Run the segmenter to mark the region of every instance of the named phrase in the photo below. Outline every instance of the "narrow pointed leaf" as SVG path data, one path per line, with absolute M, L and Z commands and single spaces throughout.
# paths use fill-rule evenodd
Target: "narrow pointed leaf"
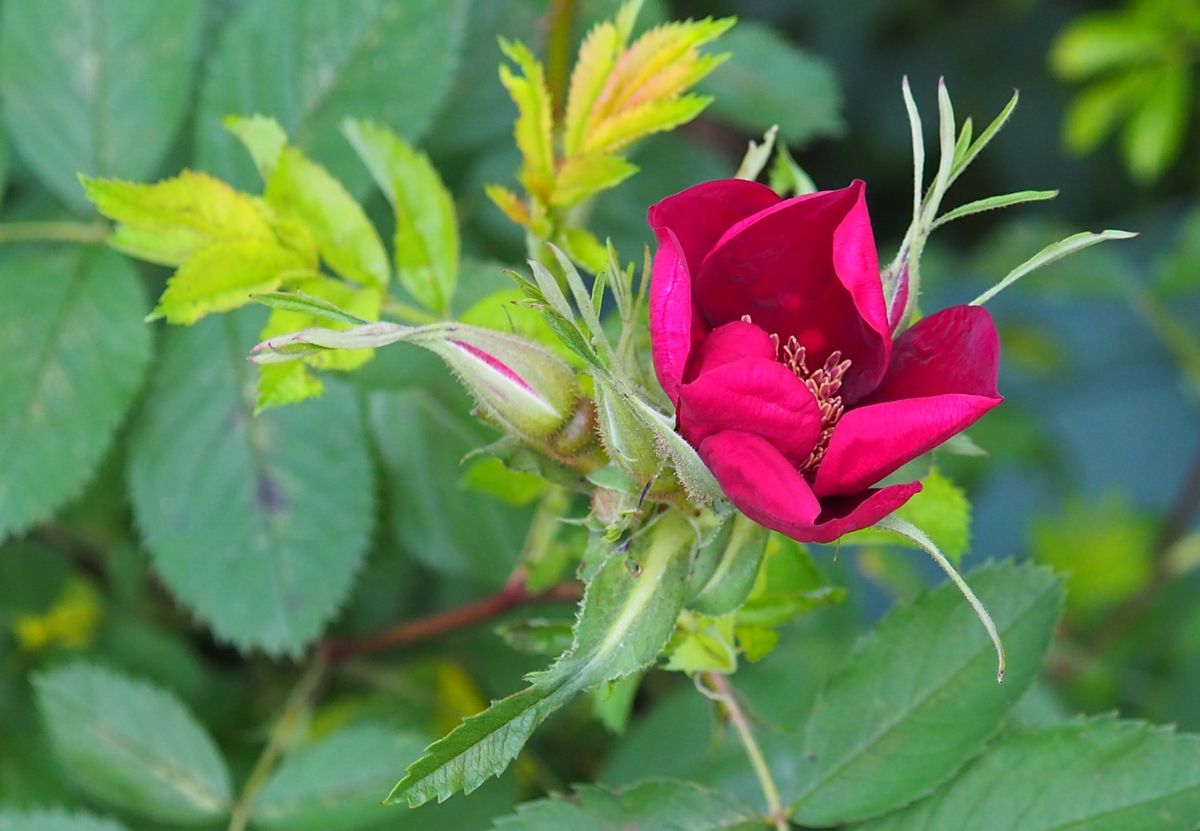
M 1057 189 L 1048 191 L 1024 191 L 994 196 L 974 201 L 960 206 L 945 213 L 933 223 L 932 228 L 936 228 L 960 218 L 991 210 L 1009 207 L 1030 202 L 1050 200 L 1058 195 Z
M 950 182 L 955 181 L 1005 125 L 1015 109 L 1019 100 L 1019 91 L 1014 90 L 1013 95 L 1002 110 L 956 162 L 950 176 Z
M 1048 246 L 1021 265 L 1014 269 L 993 287 L 971 301 L 971 305 L 982 305 L 1021 278 L 1036 270 L 1096 244 L 1109 240 L 1129 239 L 1138 235 L 1135 233 L 1118 230 L 1107 230 L 1098 233 L 1090 232 L 1082 232 Z

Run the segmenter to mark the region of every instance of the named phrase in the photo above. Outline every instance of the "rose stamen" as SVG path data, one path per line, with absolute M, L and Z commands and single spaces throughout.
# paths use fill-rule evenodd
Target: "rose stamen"
M 808 370 L 806 349 L 793 335 L 783 342 L 778 334 L 772 333 L 770 338 L 775 350 L 775 357 L 786 366 L 805 384 L 816 400 L 821 415 L 822 427 L 817 442 L 806 461 L 798 468 L 802 472 L 814 472 L 825 456 L 834 428 L 844 412 L 844 404 L 839 392 L 847 372 L 853 363 L 850 359 L 843 359 L 840 349 L 832 351 L 821 367 L 813 371 Z M 749 314 L 741 316 L 742 322 L 753 323 Z

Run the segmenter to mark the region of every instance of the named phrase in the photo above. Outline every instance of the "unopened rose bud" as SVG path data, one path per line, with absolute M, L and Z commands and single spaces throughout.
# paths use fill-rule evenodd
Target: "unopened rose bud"
M 581 395 L 574 371 L 563 361 L 544 347 L 520 337 L 481 328 L 451 325 L 439 329 L 440 337 L 423 336 L 413 341 L 436 353 L 448 364 L 488 416 L 508 431 L 527 439 L 542 440 L 551 438 L 569 423 L 579 407 Z

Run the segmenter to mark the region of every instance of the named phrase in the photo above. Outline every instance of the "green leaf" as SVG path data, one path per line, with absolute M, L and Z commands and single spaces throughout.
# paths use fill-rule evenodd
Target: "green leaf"
M 970 546 L 971 505 L 964 491 L 934 467 L 922 480 L 923 489 L 895 513 L 925 532 L 938 548 L 955 564 L 960 563 Z M 840 542 L 851 545 L 901 545 L 919 550 L 924 550 L 912 541 L 875 528 L 867 528 L 844 536 Z
M 315 275 L 294 252 L 274 244 L 247 240 L 213 245 L 196 252 L 172 276 L 150 319 L 165 318 L 169 323 L 192 324 L 210 313 L 228 311 L 250 303 L 254 294 L 273 291 L 286 281 Z
M 315 744 L 303 748 L 288 757 L 270 777 L 253 803 L 251 826 L 269 831 L 347 831 L 377 825 L 390 814 L 379 803 L 393 780 L 396 759 L 411 758 L 420 753 L 425 741 L 412 734 L 400 733 L 378 725 L 364 724 L 343 729 Z
M 1082 80 L 1104 71 L 1142 63 L 1159 56 L 1170 48 L 1165 31 L 1159 28 L 1152 19 L 1124 12 L 1105 12 L 1082 15 L 1072 20 L 1055 41 L 1050 53 L 1050 63 L 1055 73 L 1064 80 L 1073 81 Z
M 808 550 L 801 544 L 775 533 L 770 540 L 751 592 L 745 604 L 737 611 L 738 626 L 778 627 L 813 609 L 838 603 L 845 597 L 845 588 L 831 585 L 816 567 Z
M 777 142 L 775 157 L 769 171 L 769 184 L 771 188 L 783 197 L 801 195 L 815 192 L 817 188 L 810 176 L 797 164 L 783 142 Z
M 197 252 L 214 244 L 246 241 L 268 245 L 277 243 L 276 235 L 255 199 L 232 188 L 227 183 L 203 173 L 185 171 L 175 177 L 152 184 L 80 177 L 88 197 L 100 214 L 119 225 L 108 242 L 115 248 L 137 258 L 164 265 L 180 265 Z
M 1102 79 L 1086 86 L 1072 99 L 1063 117 L 1062 138 L 1066 148 L 1076 154 L 1085 154 L 1099 146 L 1109 134 L 1119 119 L 1135 104 L 1140 94 L 1140 75 L 1121 75 L 1116 77 Z
M 467 5 L 463 0 L 362 0 L 349 15 L 341 0 L 307 0 L 298 6 L 289 0 L 266 0 L 243 5 L 222 32 L 207 68 L 196 119 L 199 165 L 247 188 L 256 179 L 253 167 L 235 138 L 222 127 L 224 117 L 234 114 L 258 114 L 276 119 L 297 147 L 326 167 L 354 193 L 363 194 L 369 178 L 339 131 L 344 118 L 371 116 L 415 143 L 425 133 L 450 88 L 461 48 Z
M 0 540 L 50 516 L 79 493 L 95 471 L 142 382 L 150 357 L 150 333 L 141 321 L 148 305 L 139 278 L 124 258 L 93 247 L 53 251 L 23 250 L 5 255 L 0 269 L 0 382 Z
M 700 551 L 693 567 L 693 575 L 704 561 L 712 561 L 711 571 L 705 567 L 706 579 L 696 588 L 694 596 L 689 599 L 688 607 L 709 616 L 720 616 L 735 611 L 747 600 L 754 586 L 766 550 L 770 531 L 739 513 L 726 523 L 718 537 Z
M 28 811 L 8 811 L 0 812 L 0 831 L 125 831 L 125 827 L 111 820 L 80 813 L 71 813 L 58 809 Z
M 390 130 L 367 121 L 347 120 L 342 129 L 394 209 L 395 217 L 394 253 L 398 278 L 406 290 L 423 306 L 448 317 L 458 275 L 459 257 L 459 234 L 453 199 L 427 156 L 419 152 Z
M 546 83 L 544 67 L 524 44 L 501 38 L 500 49 L 520 70 L 520 75 L 515 74 L 505 63 L 500 66 L 500 79 L 516 106 L 519 113 L 514 128 L 514 138 L 523 160 L 521 178 L 526 190 L 546 198 L 552 188 L 555 174 L 555 162 L 552 133 L 553 125 L 551 96 Z
M 85 790 L 97 797 L 129 811 L 167 824 L 204 825 L 224 817 L 232 799 L 229 773 L 212 739 L 176 697 L 148 683 L 135 681 L 93 665 L 77 661 L 39 675 L 34 681 L 40 712 L 60 761 Z
M 321 256 L 336 273 L 346 279 L 364 286 L 371 285 L 386 289 L 390 276 L 387 254 L 376 232 L 360 206 L 338 181 L 325 168 L 309 159 L 297 149 L 289 146 L 281 152 L 265 193 L 266 202 L 282 215 L 303 223 L 311 232 Z
M 637 172 L 637 166 L 620 156 L 602 153 L 573 156 L 564 163 L 558 171 L 550 198 L 551 204 L 561 207 L 571 207 L 603 191 L 616 186 Z
M 1057 189 L 1048 191 L 1023 191 L 995 196 L 973 201 L 960 206 L 945 213 L 933 223 L 932 228 L 939 227 L 957 219 L 987 211 L 1009 207 L 1030 202 L 1047 200 L 1055 198 L 1058 194 Z
M 1126 164 L 1134 178 L 1145 183 L 1158 179 L 1178 157 L 1183 148 L 1192 106 L 1192 68 L 1189 62 L 1178 60 L 1164 64 L 1147 77 L 1144 89 L 1133 108 L 1122 135 L 1122 147 Z
M 696 535 L 689 522 L 676 512 L 665 514 L 638 538 L 628 553 L 617 551 L 607 558 L 588 586 L 582 601 L 572 649 L 547 670 L 530 675 L 531 686 L 493 704 L 487 710 L 463 721 L 455 730 L 426 749 L 426 754 L 412 764 L 388 798 L 389 802 L 407 802 L 412 808 L 437 797 L 440 802 L 459 790 L 468 794 L 488 778 L 503 771 L 542 721 L 581 691 L 600 683 L 635 674 L 651 663 L 666 644 L 683 603 L 687 569 Z
M 3 87 L 5 126 L 21 155 L 45 185 L 77 211 L 87 207 L 75 176 L 78 170 L 91 175 L 143 179 L 153 176 L 173 142 L 186 113 L 202 37 L 204 4 L 198 0 L 182 0 L 169 4 L 124 0 L 70 0 L 64 3 L 7 3 L 0 28 L 0 83 Z
M 798 784 L 790 796 L 796 822 L 820 826 L 861 820 L 894 810 L 928 793 L 979 752 L 1035 677 L 1058 619 L 1062 597 L 1060 582 L 1044 569 L 1002 563 L 973 571 L 968 580 L 989 608 L 1013 658 L 1004 684 L 995 683 L 992 645 L 978 628 L 972 611 L 953 585 L 943 585 L 908 605 L 893 610 L 860 644 L 846 666 L 829 680 L 810 715 L 796 757 Z
M 1098 233 L 1081 232 L 1048 246 L 1013 270 L 994 286 L 972 301 L 970 305 L 982 305 L 1021 278 L 1034 271 L 1096 244 L 1109 240 L 1129 239 L 1138 235 L 1135 233 L 1117 230 L 1106 230 Z
M 590 786 L 578 786 L 570 798 L 560 795 L 520 805 L 514 815 L 497 819 L 493 827 L 497 831 L 561 831 L 568 828 L 574 831 L 754 831 L 768 828 L 755 811 L 725 795 L 691 783 L 665 780 L 648 780 L 622 790 L 612 791 Z
M 287 134 L 275 119 L 258 115 L 246 116 L 229 115 L 222 121 L 225 128 L 241 142 L 249 152 L 264 184 L 270 180 L 279 156 L 288 143 Z
M 468 402 L 457 396 L 458 408 L 453 410 L 427 390 L 416 388 L 407 391 L 374 393 L 369 400 L 369 423 L 383 461 L 388 490 L 390 530 L 395 540 L 406 551 L 437 572 L 467 578 L 497 586 L 502 585 L 519 555 L 530 516 L 529 510 L 517 511 L 497 499 L 463 487 L 461 461 L 465 454 L 488 443 L 492 436 L 467 416 Z
M 751 132 L 760 133 L 777 123 L 782 138 L 794 146 L 800 146 L 815 139 L 839 134 L 843 127 L 841 114 L 842 100 L 837 78 L 827 63 L 802 50 L 765 24 L 747 21 L 737 24 L 721 41 L 721 47 L 732 53 L 731 58 L 700 85 L 702 91 L 713 96 L 711 114 Z
M 358 316 L 324 298 L 308 294 L 300 290 L 283 292 L 271 292 L 253 295 L 253 301 L 272 308 L 299 313 L 321 321 L 354 325 L 363 325 L 370 322 Z
M 1189 831 L 1200 825 L 1200 736 L 1176 734 L 1169 729 L 1105 716 L 1093 719 L 1079 720 L 1048 728 L 1006 734 L 958 778 L 928 799 L 906 810 L 863 827 L 863 831 L 945 831 L 969 828 L 973 831 L 1061 831 L 1068 829 L 1083 831 Z
M 751 139 L 748 144 L 747 150 L 735 174 L 736 178 L 752 181 L 756 181 L 765 167 L 774 147 L 778 130 L 777 125 L 773 125 L 765 132 L 761 143 Z
M 297 654 L 320 633 L 347 595 L 366 549 L 372 522 L 374 486 L 366 439 L 353 395 L 338 386 L 304 407 L 273 411 L 255 419 L 253 367 L 243 359 L 262 324 L 262 315 L 247 310 L 167 334 L 147 403 L 131 437 L 128 473 L 135 515 L 155 567 L 175 597 L 212 628 L 217 637 L 244 650 L 258 648 L 272 654 Z

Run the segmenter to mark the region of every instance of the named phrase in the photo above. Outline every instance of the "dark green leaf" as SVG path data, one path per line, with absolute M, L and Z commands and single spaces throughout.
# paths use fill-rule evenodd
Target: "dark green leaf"
M 599 683 L 633 675 L 654 661 L 670 636 L 683 603 L 687 568 L 696 537 L 690 522 L 675 512 L 664 514 L 638 537 L 629 552 L 616 552 L 606 560 L 590 583 L 582 601 L 572 649 L 547 670 L 530 675 L 531 687 L 492 704 L 487 710 L 463 721 L 455 730 L 429 747 L 424 756 L 413 763 L 387 799 L 391 802 L 403 801 L 414 807 L 436 798 L 440 801 L 459 791 L 469 793 L 490 777 L 500 774 L 521 749 L 539 724 L 578 693 Z
M 246 187 L 257 179 L 250 159 L 220 124 L 224 116 L 259 114 L 276 118 L 298 148 L 328 168 L 355 193 L 363 192 L 369 177 L 338 130 L 345 117 L 374 117 L 414 142 L 424 133 L 450 87 L 461 43 L 466 3 L 458 0 L 361 0 L 350 13 L 340 0 L 307 0 L 299 5 L 285 0 L 263 0 L 245 4 L 226 28 L 209 67 L 196 120 L 200 165 Z
M 46 186 L 76 209 L 87 208 L 76 173 L 144 180 L 156 172 L 184 116 L 201 39 L 203 2 L 194 0 L 163 3 L 152 0 L 71 0 L 65 3 L 6 3 L 0 31 L 0 84 L 3 88 L 6 126 L 19 151 Z
M 717 43 L 718 51 L 730 51 L 733 57 L 699 85 L 701 90 L 715 97 L 709 113 L 753 132 L 762 132 L 774 124 L 779 124 L 781 137 L 794 147 L 813 139 L 837 134 L 841 129 L 841 95 L 835 76 L 825 63 L 801 50 L 764 24 L 743 21 Z
M 50 253 L 29 251 L 0 260 L 0 413 L 0 539 L 48 517 L 81 491 L 102 457 L 140 384 L 149 360 L 150 330 L 142 323 L 148 305 L 137 275 L 121 256 L 96 249 L 75 249 Z
M 365 552 L 371 526 L 374 483 L 358 407 L 348 391 L 332 384 L 323 399 L 254 417 L 254 368 L 244 360 L 262 324 L 260 310 L 248 310 L 169 332 L 148 402 L 131 439 L 129 477 L 136 516 L 156 567 L 176 597 L 213 628 L 217 636 L 242 648 L 296 654 L 319 633 L 346 597 Z
M 973 612 L 954 586 L 946 584 L 888 615 L 859 646 L 843 670 L 830 679 L 809 718 L 795 758 L 799 785 L 791 795 L 795 819 L 803 824 L 822 826 L 868 818 L 893 810 L 926 794 L 979 752 L 1036 675 L 1059 615 L 1062 596 L 1060 582 L 1044 569 L 1007 563 L 976 569 L 967 580 L 990 610 L 1012 658 L 1004 683 L 995 683 L 993 647 L 976 622 Z
M 80 813 L 69 813 L 58 809 L 23 812 L 0 812 L 0 831 L 124 831 L 124 827 L 113 821 Z
M 42 674 L 35 680 L 39 709 L 60 760 L 83 789 L 111 804 L 167 824 L 204 825 L 222 817 L 229 808 L 231 797 L 230 776 L 211 738 L 176 697 L 150 684 L 138 682 L 93 665 L 76 662 Z
M 588 786 L 576 787 L 572 799 L 558 795 L 519 806 L 515 815 L 495 820 L 494 831 L 640 831 L 748 831 L 767 828 L 766 824 L 749 808 L 722 794 L 691 783 L 663 780 L 650 780 L 616 792 Z
M 956 779 L 933 796 L 907 810 L 864 826 L 864 831 L 1015 831 L 1191 831 L 1200 825 L 1200 736 L 1175 734 L 1171 729 L 1105 717 L 1084 721 L 1076 721 L 1041 730 L 1024 731 L 1006 735 Z
M 465 454 L 486 444 L 492 437 L 466 415 L 470 405 L 460 397 L 460 410 L 451 409 L 426 390 L 414 389 L 401 392 L 372 394 L 369 407 L 371 428 L 382 456 L 388 486 L 391 532 L 402 548 L 434 570 L 499 586 L 506 579 L 521 549 L 531 512 L 517 510 L 487 495 L 463 487 L 461 460 Z
M 349 831 L 378 823 L 389 815 L 379 802 L 393 782 L 397 761 L 412 758 L 419 754 L 425 743 L 421 737 L 397 732 L 381 726 L 365 724 L 345 729 L 288 757 L 270 777 L 254 802 L 251 823 L 254 827 L 274 831 Z

